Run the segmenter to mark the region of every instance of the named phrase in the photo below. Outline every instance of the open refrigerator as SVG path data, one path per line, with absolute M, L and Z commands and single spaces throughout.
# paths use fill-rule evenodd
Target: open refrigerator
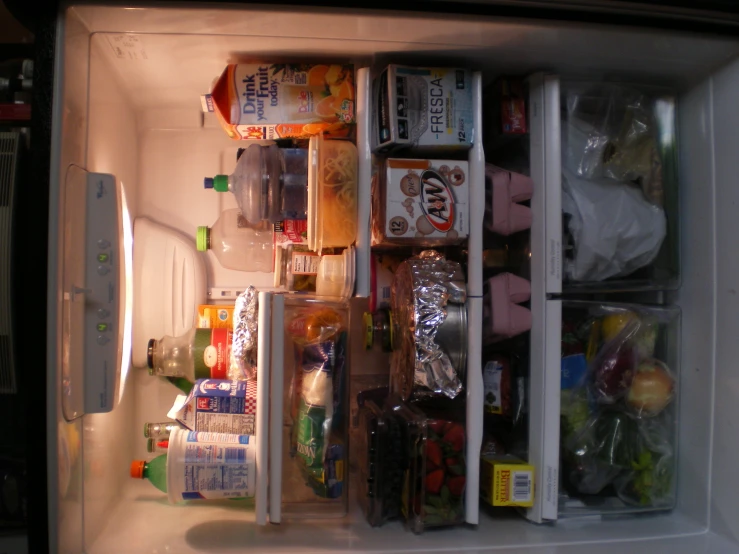
M 632 549 L 719 552 L 739 550 L 739 503 L 728 484 L 739 453 L 732 433 L 735 399 L 736 263 L 732 255 L 736 127 L 739 117 L 733 94 L 739 84 L 739 41 L 656 31 L 435 14 L 247 6 L 223 8 L 114 7 L 79 5 L 60 12 L 55 72 L 49 256 L 48 363 L 47 367 L 49 523 L 51 548 L 62 552 L 225 551 L 253 548 L 261 552 L 332 551 L 413 552 L 525 548 L 572 551 Z M 161 281 L 136 279 L 137 228 L 153 221 L 192 238 L 197 226 L 215 221 L 223 210 L 237 206 L 231 195 L 216 195 L 202 190 L 203 175 L 232 172 L 240 144 L 227 138 L 214 118 L 203 114 L 199 100 L 228 61 L 248 59 L 313 59 L 345 60 L 357 68 L 358 222 L 355 295 L 350 301 L 350 376 L 367 374 L 388 360 L 362 350 L 361 312 L 366 310 L 370 288 L 371 79 L 387 62 L 472 68 L 475 139 L 470 150 L 470 235 L 467 244 L 467 292 L 466 451 L 468 479 L 464 518 L 467 526 L 414 536 L 396 522 L 375 530 L 366 523 L 350 488 L 348 516 L 335 519 L 285 519 L 281 475 L 285 296 L 271 289 L 272 276 L 224 270 L 209 253 L 195 285 L 188 282 L 187 258 L 177 254 L 177 241 L 146 255 L 164 262 Z M 677 504 L 670 512 L 638 516 L 594 516 L 558 520 L 562 259 L 560 80 L 562 75 L 669 87 L 678 94 L 680 281 L 677 290 L 649 292 L 640 301 L 676 304 L 682 312 Z M 192 320 L 185 291 L 198 286 L 211 298 L 226 298 L 252 284 L 261 290 L 257 435 L 270 438 L 257 444 L 258 487 L 252 510 L 227 504 L 171 506 L 147 484 L 128 479 L 129 460 L 145 455 L 139 429 L 167 413 L 177 392 L 170 384 L 151 379 L 141 368 L 141 336 L 182 335 Z M 527 75 L 530 172 L 534 185 L 530 246 L 531 300 L 528 460 L 535 468 L 535 503 L 524 515 L 491 515 L 479 507 L 479 454 L 483 432 L 482 354 L 484 173 L 484 87 L 505 74 Z M 167 322 L 158 314 L 142 316 L 140 304 L 156 303 L 164 294 L 171 303 Z M 105 315 L 86 307 L 100 302 L 111 304 Z M 112 256 L 101 271 L 100 249 Z M 99 325 L 104 318 L 114 332 L 103 334 Z

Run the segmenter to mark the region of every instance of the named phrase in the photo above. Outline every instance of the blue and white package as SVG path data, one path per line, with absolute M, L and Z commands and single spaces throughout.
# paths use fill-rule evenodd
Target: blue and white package
M 252 436 L 190 431 L 183 429 L 175 429 L 170 436 L 167 458 L 167 491 L 170 502 L 174 503 L 184 500 L 254 497 L 256 482 L 256 439 Z
M 192 431 L 196 431 L 242 435 L 253 435 L 255 431 L 257 387 L 256 381 L 202 379 L 197 381 L 187 397 L 179 395 L 168 415 Z

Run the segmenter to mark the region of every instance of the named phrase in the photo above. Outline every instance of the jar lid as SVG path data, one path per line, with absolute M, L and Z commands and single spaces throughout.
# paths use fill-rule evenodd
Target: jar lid
M 153 369 L 154 365 L 153 358 L 154 350 L 156 346 L 156 339 L 150 339 L 148 343 L 147 350 L 147 363 L 149 370 L 149 374 L 153 376 Z

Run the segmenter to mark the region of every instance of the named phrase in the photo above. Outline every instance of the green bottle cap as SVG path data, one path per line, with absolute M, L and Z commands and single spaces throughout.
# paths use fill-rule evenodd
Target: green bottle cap
M 196 239 L 196 246 L 197 250 L 202 252 L 209 250 L 209 235 L 210 231 L 209 227 L 205 226 L 200 226 L 197 228 Z
M 228 192 L 228 175 L 216 175 L 213 179 L 213 187 L 215 191 L 222 192 Z

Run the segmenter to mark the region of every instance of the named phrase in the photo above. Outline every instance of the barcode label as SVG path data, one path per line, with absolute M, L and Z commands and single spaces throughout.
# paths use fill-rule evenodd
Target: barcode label
M 515 502 L 531 502 L 531 474 L 527 471 L 525 472 L 513 472 L 512 487 L 512 500 Z
M 246 461 L 246 448 L 240 448 L 226 447 L 225 450 L 225 463 L 233 463 L 244 464 Z

